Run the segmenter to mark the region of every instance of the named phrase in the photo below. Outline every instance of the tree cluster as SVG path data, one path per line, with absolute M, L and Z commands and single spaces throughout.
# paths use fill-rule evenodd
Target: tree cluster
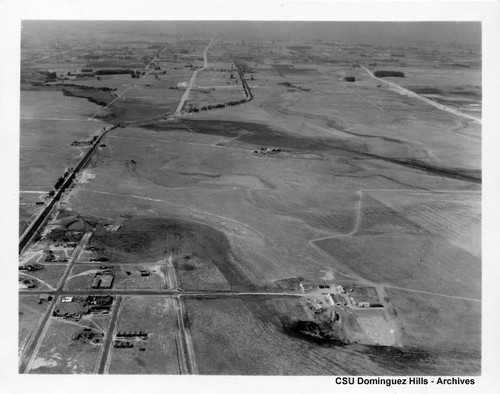
M 405 76 L 403 72 L 399 71 L 394 71 L 378 70 L 380 71 L 375 71 L 374 74 L 377 77 L 397 77 L 404 78 Z
M 123 74 L 133 74 L 137 73 L 133 70 L 131 69 L 102 69 L 95 71 L 96 76 L 97 75 L 104 75 Z

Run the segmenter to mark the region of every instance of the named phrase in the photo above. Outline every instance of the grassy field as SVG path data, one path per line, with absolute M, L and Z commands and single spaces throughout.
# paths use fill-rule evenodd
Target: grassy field
M 29 271 L 21 271 L 29 275 L 42 281 L 42 283 L 47 284 L 53 288 L 56 288 L 58 283 L 66 269 L 66 264 L 48 264 L 44 264 L 42 270 L 27 272 Z
M 25 346 L 30 336 L 36 328 L 39 321 L 48 308 L 48 304 L 46 303 L 38 304 L 38 295 L 20 295 L 19 298 L 19 351 L 21 352 Z
M 20 151 L 20 191 L 36 191 L 47 192 L 52 189 L 58 178 L 69 168 L 75 167 L 86 148 L 72 147 L 71 143 L 76 140 L 84 140 L 98 134 L 107 124 L 96 121 L 87 121 L 87 117 L 94 114 L 98 106 L 78 98 L 64 96 L 60 91 L 45 91 L 21 91 Z M 40 210 L 41 206 L 20 205 L 20 233 L 26 227 Z
M 428 235 L 387 234 L 371 236 L 363 235 L 318 241 L 317 245 L 363 277 L 369 280 L 406 288 L 463 297 L 480 298 L 480 260 L 471 254 L 453 245 L 446 240 Z
M 113 374 L 179 374 L 179 368 L 175 334 L 177 321 L 171 300 L 167 298 L 155 297 L 125 297 L 116 327 L 116 331 L 147 331 L 148 337 L 145 343 L 141 345 L 137 345 L 130 349 L 119 349 L 111 348 L 111 352 L 108 358 L 108 373 Z M 144 347 L 146 351 L 140 351 L 139 347 Z
M 212 261 L 195 257 L 193 258 L 189 255 L 175 261 L 174 267 L 175 266 L 180 282 L 182 289 L 187 290 L 198 290 L 226 291 L 230 290 L 231 286 L 222 273 Z
M 103 344 L 82 343 L 71 339 L 72 335 L 79 331 L 84 327 L 96 327 L 91 322 L 82 320 L 77 324 L 67 321 L 57 320 L 53 318 L 49 321 L 49 327 L 44 337 L 39 351 L 31 364 L 30 374 L 92 374 L 98 358 Z
M 241 300 L 214 300 L 187 300 L 186 304 L 189 318 L 191 323 L 191 330 L 198 367 L 201 374 L 217 374 L 223 372 L 230 375 L 281 374 L 328 374 L 336 372 L 328 359 L 319 357 L 312 361 L 312 349 L 308 348 L 307 344 L 294 343 L 292 339 L 279 332 L 272 323 L 264 323 L 256 319 Z M 308 364 L 302 362 L 310 355 Z
M 21 119 L 52 119 L 52 118 L 84 120 L 98 109 L 97 105 L 82 99 L 64 96 L 62 92 L 56 91 L 23 91 L 21 94 Z
M 316 343 L 299 336 L 288 328 L 287 320 L 304 318 L 303 312 L 297 312 L 297 302 L 268 299 L 252 300 L 209 299 L 199 300 L 190 299 L 186 301 L 191 333 L 199 371 L 204 374 L 257 375 L 371 375 L 414 374 L 418 371 L 428 374 L 444 373 L 453 374 L 462 369 L 472 371 L 460 358 L 464 355 L 436 353 L 416 347 L 400 348 L 388 346 L 360 345 L 336 346 Z M 380 316 L 373 315 L 372 317 L 364 316 L 364 326 L 366 330 L 373 319 L 385 319 Z M 388 337 L 386 333 L 381 331 L 375 339 L 379 341 Z M 358 325 L 359 339 L 364 336 Z M 458 365 L 449 364 L 451 358 Z M 350 325 L 359 324 L 353 321 Z
M 19 206 L 19 235 L 21 235 L 31 222 L 39 213 L 43 208 L 43 206 L 31 204 L 27 205 L 23 204 Z
M 458 247 L 462 248 L 480 258 L 481 254 L 481 206 L 479 193 L 449 193 L 445 192 L 433 193 L 414 193 L 410 192 L 398 193 L 375 192 L 370 194 L 372 198 L 375 198 L 386 206 L 391 208 L 394 212 L 402 215 L 421 229 L 433 234 L 442 236 Z
M 452 358 L 454 366 L 450 365 L 449 370 L 461 371 L 466 374 L 479 374 L 481 370 L 481 305 L 477 302 L 442 297 L 416 293 L 395 289 L 388 289 L 388 294 L 397 311 L 399 319 L 403 322 L 406 334 L 406 346 L 420 346 L 438 352 L 441 359 Z
M 365 278 L 377 282 L 386 282 L 395 286 L 465 297 L 479 298 L 481 277 L 480 266 L 480 224 L 479 195 L 475 193 L 438 193 L 375 191 L 362 195 L 358 216 L 359 225 L 352 237 L 341 237 L 319 240 L 316 244 Z
M 471 301 L 441 297 L 424 294 L 415 293 L 397 289 L 388 289 L 388 294 L 395 306 L 399 317 L 403 320 L 410 344 L 425 343 L 430 348 L 435 347 L 450 350 L 459 348 L 464 351 L 479 352 L 481 344 L 480 336 L 481 328 L 481 322 L 478 318 L 481 312 L 479 303 Z M 457 314 L 461 316 L 459 321 L 450 317 Z M 414 308 L 419 304 L 419 309 Z

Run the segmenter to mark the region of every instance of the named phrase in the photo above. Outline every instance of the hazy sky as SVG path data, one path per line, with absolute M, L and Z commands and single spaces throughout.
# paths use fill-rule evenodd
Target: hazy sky
M 327 41 L 339 41 L 351 43 L 386 44 L 408 46 L 428 43 L 471 46 L 481 46 L 481 24 L 477 22 L 296 22 L 232 21 L 77 21 L 23 21 L 23 31 L 46 31 L 63 33 L 65 31 L 96 31 L 154 35 L 159 33 L 176 34 L 200 34 L 212 36 L 226 36 L 244 39 L 282 39 L 291 38 L 299 40 L 312 40 L 319 39 Z

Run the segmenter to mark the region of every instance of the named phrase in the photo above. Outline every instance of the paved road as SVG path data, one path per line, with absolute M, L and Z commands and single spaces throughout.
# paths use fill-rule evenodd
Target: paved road
M 441 104 L 427 98 L 405 88 L 393 82 L 380 78 L 376 77 L 371 70 L 362 65 L 361 66 L 368 74 L 372 78 L 382 83 L 390 86 L 394 88 L 398 93 L 403 95 L 412 97 L 425 102 L 443 111 L 445 111 L 461 117 L 469 119 L 477 122 L 481 125 L 482 120 L 478 118 L 472 116 L 461 112 L 455 109 Z
M 387 285 L 383 285 L 387 288 L 391 288 L 404 291 L 420 293 L 435 296 L 443 297 L 462 300 L 476 302 L 481 302 L 481 300 L 479 299 L 465 297 L 449 295 L 445 294 L 432 292 L 421 290 L 416 289 L 412 289 L 401 287 L 389 285 L 385 284 Z
M 87 119 L 87 120 L 91 120 L 93 119 L 104 110 L 110 106 L 114 103 L 119 99 L 121 98 L 123 94 L 124 94 L 128 91 L 136 86 L 135 84 L 130 86 L 129 86 L 116 96 L 116 98 L 110 102 L 105 106 L 100 108 L 99 109 L 96 113 L 88 118 Z
M 177 108 L 173 116 L 177 116 L 181 115 L 182 108 L 183 108 L 185 103 L 189 96 L 190 91 L 192 88 L 195 82 L 198 72 L 199 72 L 206 69 L 208 65 L 207 54 L 208 50 L 213 43 L 214 41 L 213 38 L 205 49 L 203 53 L 204 60 L 204 64 L 202 68 L 195 70 L 181 99 Z
M 61 290 L 60 292 L 43 290 L 20 290 L 18 294 L 25 295 L 32 295 L 47 294 L 52 295 L 57 294 L 61 296 L 103 295 L 108 295 L 123 296 L 127 295 L 134 296 L 169 296 L 192 297 L 206 296 L 209 297 L 226 297 L 249 296 L 281 296 L 285 297 L 296 296 L 305 296 L 301 293 L 273 292 L 257 292 L 217 291 L 180 291 L 167 289 L 157 290 L 146 290 L 142 289 L 138 290 L 112 289 L 100 290 L 90 289 L 88 290 Z

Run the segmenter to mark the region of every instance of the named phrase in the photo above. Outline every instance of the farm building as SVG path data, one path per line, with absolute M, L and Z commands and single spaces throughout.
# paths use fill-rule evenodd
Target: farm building
M 334 304 L 339 306 L 340 305 L 345 305 L 345 301 L 341 295 L 337 294 L 331 294 L 331 296 L 333 299 Z
M 91 287 L 94 289 L 109 289 L 112 287 L 114 279 L 114 275 L 106 274 L 102 275 L 98 274 L 93 279 Z
M 353 303 L 352 297 L 351 299 L 346 295 L 342 294 L 340 295 L 343 300 L 344 304 L 347 305 L 351 305 L 351 300 Z
M 92 282 L 91 288 L 92 287 L 94 289 L 98 289 L 100 287 L 101 281 L 100 277 L 95 277 Z
M 111 275 L 103 275 L 101 279 L 101 280 L 99 288 L 107 289 L 111 288 L 114 280 L 114 277 Z
M 94 305 L 104 305 L 111 306 L 113 302 L 113 297 L 108 295 L 106 296 L 88 296 L 86 302 L 87 304 Z

